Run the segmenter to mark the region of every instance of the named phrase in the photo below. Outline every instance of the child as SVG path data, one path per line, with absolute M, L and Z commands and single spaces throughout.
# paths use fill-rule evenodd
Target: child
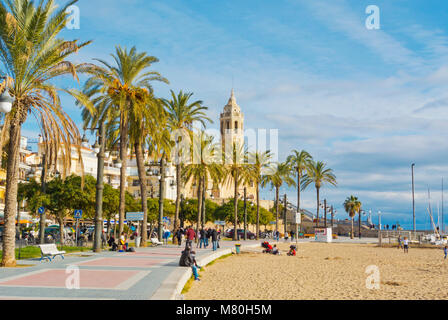
M 272 252 L 272 254 L 277 255 L 281 254 L 280 253 L 276 245 L 274 245 Z
M 287 255 L 290 256 L 296 256 L 296 249 L 295 251 L 296 247 L 294 246 L 290 246 L 290 249 Z
M 404 253 L 408 253 L 409 243 L 409 241 L 407 237 L 404 237 L 403 243 Z

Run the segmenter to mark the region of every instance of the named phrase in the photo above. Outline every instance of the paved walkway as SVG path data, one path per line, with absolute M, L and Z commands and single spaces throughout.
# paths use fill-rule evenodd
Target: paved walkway
M 51 262 L 41 262 L 37 259 L 18 261 L 22 265 L 34 265 L 30 267 L 16 268 L 0 268 L 0 299 L 97 299 L 142 300 L 150 299 L 163 300 L 182 298 L 177 293 L 181 292 L 182 288 L 191 275 L 191 268 L 179 267 L 178 262 L 184 246 L 165 245 L 157 247 L 137 248 L 135 253 L 124 253 L 105 251 L 98 254 L 91 252 L 76 253 L 66 255 L 64 260 L 60 256 Z M 203 266 L 220 256 L 231 252 L 237 242 L 229 241 L 220 241 L 221 248 L 216 252 L 211 251 L 211 246 L 207 249 L 196 249 L 198 264 Z M 345 243 L 371 243 L 377 239 L 356 239 L 352 240 L 343 238 L 335 241 Z M 261 241 L 239 241 L 243 247 L 260 247 Z M 313 242 L 307 239 L 298 242 Z
M 39 259 L 23 260 L 17 262 L 23 265 L 35 265 L 31 267 L 0 269 L 0 299 L 118 299 L 122 300 L 163 299 L 175 298 L 173 292 L 179 279 L 187 273 L 191 272 L 191 268 L 179 267 L 178 262 L 184 246 L 165 245 L 160 247 L 137 248 L 135 253 L 124 253 L 105 251 L 98 254 L 91 252 L 76 253 L 65 255 L 65 259 L 58 257 L 52 262 L 39 262 Z M 198 263 L 211 258 L 214 253 L 209 245 L 208 249 L 196 249 Z M 231 241 L 221 241 L 218 255 L 228 253 L 235 243 Z M 259 246 L 260 241 L 239 241 L 243 245 Z M 178 275 L 177 279 L 172 278 L 173 273 Z M 175 280 L 175 283 L 168 284 L 169 280 Z

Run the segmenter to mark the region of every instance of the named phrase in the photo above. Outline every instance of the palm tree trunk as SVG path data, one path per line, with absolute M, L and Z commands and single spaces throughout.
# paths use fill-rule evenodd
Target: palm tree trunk
M 278 231 L 278 227 L 279 213 L 279 204 L 280 206 L 279 199 L 279 190 L 280 188 L 276 186 L 276 232 Z
M 163 154 L 161 159 L 160 162 L 160 172 L 159 193 L 159 212 L 158 231 L 159 241 L 163 241 L 163 222 L 164 208 L 163 203 L 165 195 L 165 158 L 164 160 L 165 154 Z
M 199 177 L 198 186 L 198 206 L 197 221 L 196 240 L 198 240 L 198 238 L 200 227 L 201 220 L 202 206 L 202 177 Z
M 175 212 L 174 223 L 174 228 L 173 233 L 175 234 L 180 225 L 179 217 L 180 209 L 181 188 L 181 166 L 180 164 L 176 164 L 176 189 L 177 187 L 176 194 Z M 174 241 L 177 242 L 177 237 L 173 237 Z
M 19 151 L 21 132 L 21 124 L 11 124 L 10 133 L 10 140 L 8 146 L 7 171 L 5 200 L 4 219 L 3 246 L 3 254 L 1 264 L 2 267 L 16 267 L 15 252 L 15 237 L 16 231 L 15 226 L 15 222 L 17 211 L 18 174 L 19 172 Z
M 260 213 L 259 206 L 260 208 L 259 197 L 259 182 L 257 181 L 256 193 L 257 199 L 257 217 L 256 234 L 256 239 L 259 240 L 260 224 Z
M 297 212 L 300 212 L 300 188 L 301 176 L 300 171 L 298 171 L 297 186 Z
M 203 230 L 206 224 L 206 206 L 205 206 L 207 186 L 206 185 L 206 180 L 204 176 L 202 183 L 203 184 L 202 201 L 202 226 Z
M 301 178 L 301 174 L 300 170 L 298 170 L 297 185 L 297 212 L 300 216 L 301 215 L 300 206 L 300 188 Z M 296 231 L 296 237 L 298 237 L 299 227 L 299 225 L 297 225 L 296 228 L 295 233 Z M 300 228 L 301 230 L 303 229 L 301 228 Z
M 238 239 L 237 235 L 238 229 L 237 231 L 238 225 L 238 177 L 238 171 L 235 172 L 234 183 L 234 229 L 233 240 L 237 241 L 236 240 Z
M 319 211 L 320 201 L 320 197 L 319 188 L 316 187 L 317 199 L 317 217 L 316 226 L 319 227 Z
M 354 215 L 351 219 L 351 239 L 354 239 L 354 234 L 353 236 L 354 230 Z
M 143 219 L 141 233 L 141 240 L 140 244 L 143 248 L 147 246 L 147 218 L 148 214 L 147 203 L 147 181 L 142 147 L 142 143 L 135 143 L 135 150 L 139 177 L 140 183 L 141 199 L 143 215 Z
M 120 123 L 120 158 L 122 162 L 122 166 L 120 170 L 120 191 L 119 214 L 119 236 L 123 232 L 124 228 L 125 204 L 126 184 L 127 155 L 128 133 L 128 125 L 124 118 L 122 113 Z
M 60 233 L 60 240 L 61 250 L 64 244 L 64 218 L 60 216 L 59 217 L 58 221 L 59 219 Z

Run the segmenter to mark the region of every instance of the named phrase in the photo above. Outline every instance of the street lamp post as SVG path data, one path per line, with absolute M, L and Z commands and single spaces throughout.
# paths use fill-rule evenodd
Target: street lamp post
M 325 198 L 324 201 L 324 228 L 327 228 L 327 202 Z
M 247 187 L 244 187 L 244 240 L 247 240 Z
M 414 191 L 415 193 L 414 186 L 414 171 L 415 163 L 412 163 L 411 167 L 412 175 L 412 195 L 413 213 L 413 225 L 414 237 L 416 233 L 416 227 L 415 210 L 415 200 Z
M 332 205 L 330 209 L 331 211 L 331 228 L 333 231 L 334 219 L 334 210 Z
M 93 147 L 95 152 L 97 152 L 98 163 L 97 168 L 96 200 L 95 217 L 95 234 L 93 247 L 93 251 L 98 253 L 101 252 L 102 247 L 101 242 L 101 237 L 103 229 L 103 216 L 102 218 L 103 210 L 103 201 L 104 179 L 104 170 L 105 148 L 105 121 L 103 120 L 100 125 L 99 130 L 98 136 L 98 140 Z
M 45 234 L 46 216 L 45 209 L 44 212 L 40 214 L 39 231 L 39 243 L 44 245 L 45 241 Z M 45 194 L 46 190 L 46 185 L 45 181 L 46 177 L 46 155 L 42 153 L 42 162 L 41 183 L 41 190 L 42 194 Z
M 358 229 L 358 234 L 360 240 L 361 238 L 361 216 L 364 211 L 360 209 L 359 214 Z
M 180 196 L 180 210 L 179 214 L 180 224 L 180 228 L 183 228 L 184 226 L 184 196 L 182 193 Z
M 159 194 L 159 210 L 158 233 L 159 241 L 163 241 L 163 203 L 165 188 L 164 189 L 165 179 L 165 167 L 164 158 L 162 155 L 162 159 L 160 161 L 160 173 Z
M 287 228 L 287 218 L 286 220 L 287 213 L 287 196 L 285 193 L 284 198 L 284 233 L 286 236 Z
M 382 231 L 381 218 L 381 211 L 378 211 L 378 215 L 379 223 L 378 221 L 379 229 L 379 244 L 381 247 L 382 243 L 382 234 L 381 229 Z

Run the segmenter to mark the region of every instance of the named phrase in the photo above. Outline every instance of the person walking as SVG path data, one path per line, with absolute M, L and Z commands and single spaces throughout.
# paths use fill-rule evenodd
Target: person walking
M 106 234 L 104 230 L 102 230 L 101 238 L 102 244 L 102 246 L 103 248 L 107 246 L 107 239 Z
M 191 226 L 190 225 L 187 229 L 186 234 L 186 245 L 192 247 L 192 243 L 196 236 L 196 234 L 194 230 L 193 230 Z
M 207 228 L 206 231 L 205 247 L 207 248 L 209 244 L 211 238 L 212 230 L 211 228 Z
M 444 250 L 444 259 L 446 260 L 447 259 L 448 251 L 448 246 L 445 246 L 443 250 Z
M 182 231 L 179 227 L 179 229 L 177 229 L 175 236 L 176 236 L 178 244 L 178 246 L 181 246 L 182 242 Z
M 216 251 L 218 246 L 218 233 L 216 229 L 213 229 L 211 233 L 212 243 L 213 247 L 213 251 Z
M 399 235 L 398 238 L 398 249 L 401 249 L 402 247 L 402 242 L 401 235 Z
M 200 232 L 200 241 L 199 248 L 202 248 L 202 245 L 204 245 L 204 250 L 206 247 L 206 231 L 203 229 L 201 229 Z

